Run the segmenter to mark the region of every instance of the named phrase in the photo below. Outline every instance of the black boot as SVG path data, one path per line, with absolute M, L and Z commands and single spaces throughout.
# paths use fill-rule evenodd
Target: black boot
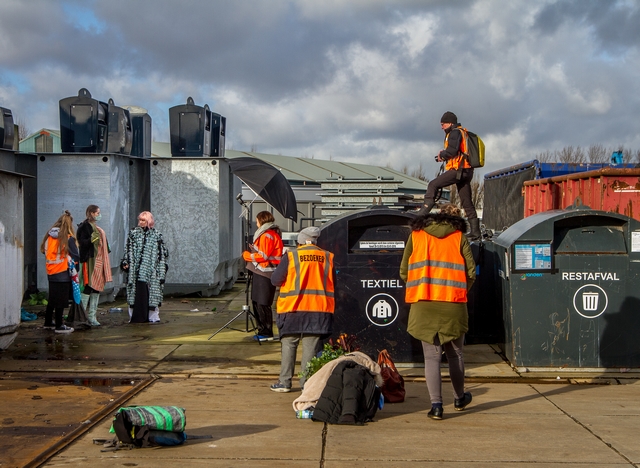
M 431 210 L 435 204 L 435 201 L 426 199 L 424 204 L 416 213 L 417 216 L 424 216 L 428 214 Z
M 478 218 L 472 218 L 474 219 L 469 219 L 470 231 L 468 235 L 467 234 L 468 239 L 472 241 L 480 239 L 482 235 L 481 233 L 480 226 L 480 222 Z

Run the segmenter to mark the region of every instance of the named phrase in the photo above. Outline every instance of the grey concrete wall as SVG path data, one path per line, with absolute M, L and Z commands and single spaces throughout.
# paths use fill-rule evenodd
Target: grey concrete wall
M 23 281 L 24 233 L 23 190 L 23 177 L 1 171 L 0 176 L 0 311 L 0 349 L 6 349 L 13 341 L 17 335 L 16 331 L 20 324 L 21 318 L 21 303 L 24 290 Z

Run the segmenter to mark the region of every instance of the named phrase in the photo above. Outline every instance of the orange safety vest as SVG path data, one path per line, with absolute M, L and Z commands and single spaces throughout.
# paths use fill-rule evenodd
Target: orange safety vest
M 460 148 L 458 148 L 458 152 L 457 156 L 453 158 L 446 161 L 445 170 L 458 170 L 461 163 L 463 169 L 467 169 L 471 167 L 465 156 L 467 152 L 467 138 L 466 129 L 461 127 L 454 127 L 461 131 L 461 141 Z M 446 149 L 448 146 L 448 140 L 450 132 L 446 134 L 444 142 L 444 148 Z
M 243 259 L 248 262 L 252 262 L 257 270 L 265 272 L 273 272 L 278 264 L 280 263 L 283 251 L 283 243 L 281 238 L 274 230 L 268 230 L 259 236 L 254 245 L 255 252 L 243 252 Z
M 45 258 L 47 275 L 53 275 L 68 270 L 68 257 L 66 256 L 62 257 L 59 243 L 59 239 L 49 236 L 45 243 Z
M 285 282 L 281 287 L 277 303 L 277 314 L 292 312 L 320 312 L 333 313 L 335 308 L 333 274 L 333 253 L 324 250 L 314 245 L 305 245 L 287 253 L 289 261 L 287 275 Z
M 457 231 L 442 238 L 435 237 L 422 230 L 412 232 L 413 251 L 409 259 L 405 298 L 406 303 L 414 303 L 424 300 L 463 303 L 467 303 L 467 281 L 465 260 L 460 251 L 461 232 Z

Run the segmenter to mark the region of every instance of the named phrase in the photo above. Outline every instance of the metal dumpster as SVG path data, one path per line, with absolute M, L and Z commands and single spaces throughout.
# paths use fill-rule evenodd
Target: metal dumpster
M 373 357 L 381 350 L 386 348 L 396 362 L 423 362 L 421 344 L 406 332 L 409 308 L 405 301 L 405 285 L 399 277 L 399 269 L 406 242 L 410 235 L 409 222 L 415 215 L 382 206 L 353 212 L 334 219 L 322 226 L 318 244 L 321 248 L 334 252 L 336 306 L 334 321 L 334 339 L 341 333 L 355 335 L 362 351 Z
M 636 336 L 640 320 L 640 289 L 638 283 L 640 272 L 640 222 L 626 216 L 581 207 L 564 210 L 554 210 L 533 215 L 516 223 L 495 239 L 499 261 L 499 275 L 502 286 L 503 313 L 505 332 L 504 353 L 515 367 L 623 368 L 640 366 L 640 341 Z
M 601 169 L 523 182 L 524 196 L 524 218 L 540 212 L 555 209 L 562 209 L 573 204 L 578 200 L 583 204 L 595 209 L 622 214 L 640 220 L 640 168 L 619 168 L 609 167 Z
M 566 175 L 595 170 L 611 166 L 607 164 L 598 164 L 542 163 L 537 160 L 533 160 L 489 173 L 484 176 L 484 195 L 483 224 L 489 229 L 501 232 L 524 217 L 524 203 L 523 184 L 528 181 Z M 623 164 L 615 166 L 619 168 L 634 168 L 635 164 Z

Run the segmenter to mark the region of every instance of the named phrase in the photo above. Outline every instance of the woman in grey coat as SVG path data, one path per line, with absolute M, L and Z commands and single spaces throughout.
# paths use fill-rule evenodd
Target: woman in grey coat
M 127 301 L 129 305 L 130 323 L 159 322 L 159 308 L 163 300 L 163 287 L 168 267 L 167 263 L 168 253 L 161 234 L 154 227 L 155 223 L 152 213 L 145 211 L 138 216 L 138 226 L 130 231 L 127 240 L 125 255 L 121 265 L 122 269 L 128 272 L 127 289 Z

